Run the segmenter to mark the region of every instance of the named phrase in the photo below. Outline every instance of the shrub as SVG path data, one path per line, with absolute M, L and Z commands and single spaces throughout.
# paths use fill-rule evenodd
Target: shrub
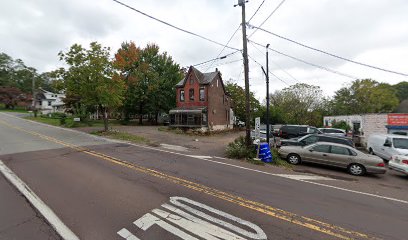
M 226 149 L 226 153 L 229 158 L 244 159 L 253 159 L 256 155 L 256 153 L 255 148 L 246 146 L 245 139 L 245 137 L 241 136 L 240 136 L 232 142 L 228 144 Z
M 343 130 L 348 131 L 352 128 L 347 124 L 348 123 L 344 121 L 340 121 L 338 122 L 334 121 L 332 125 L 333 128 L 343 129 Z

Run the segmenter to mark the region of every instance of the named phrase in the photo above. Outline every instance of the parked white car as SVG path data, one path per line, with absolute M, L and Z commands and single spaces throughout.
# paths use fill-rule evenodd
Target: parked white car
M 388 166 L 390 170 L 391 169 L 408 175 L 408 154 L 406 155 L 394 155 L 390 161 Z
M 391 160 L 394 155 L 408 155 L 408 136 L 397 135 L 393 134 L 373 134 L 369 136 L 367 143 L 367 149 L 369 153 L 374 154 L 378 156 L 387 161 Z
M 319 128 L 319 132 L 320 131 L 325 134 L 328 134 L 338 136 L 347 136 L 347 134 L 345 130 L 336 128 Z

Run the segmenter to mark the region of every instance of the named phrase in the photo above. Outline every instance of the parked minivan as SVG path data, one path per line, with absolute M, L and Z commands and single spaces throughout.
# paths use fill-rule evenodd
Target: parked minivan
M 369 136 L 367 143 L 367 149 L 369 153 L 374 154 L 378 156 L 387 161 L 391 160 L 393 155 L 404 155 L 408 154 L 408 136 L 405 136 L 393 134 L 373 134 Z
M 294 138 L 316 133 L 316 134 L 320 134 L 321 132 L 315 127 L 310 126 L 306 125 L 283 125 L 275 135 L 278 137 L 285 139 L 287 139 Z

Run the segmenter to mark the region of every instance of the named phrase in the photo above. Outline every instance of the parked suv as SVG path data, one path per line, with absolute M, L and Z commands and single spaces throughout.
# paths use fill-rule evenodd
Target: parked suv
M 343 137 L 327 134 L 309 134 L 309 135 L 301 137 L 302 138 L 292 139 L 287 139 L 289 140 L 284 139 L 280 141 L 280 145 L 279 143 L 276 145 L 281 146 L 304 146 L 312 144 L 318 142 L 328 142 L 346 145 L 351 147 L 355 147 L 353 141 L 349 138 Z
M 278 137 L 286 139 L 294 138 L 304 136 L 310 134 L 317 134 L 322 133 L 315 127 L 304 125 L 283 125 L 280 129 L 278 133 L 275 135 Z

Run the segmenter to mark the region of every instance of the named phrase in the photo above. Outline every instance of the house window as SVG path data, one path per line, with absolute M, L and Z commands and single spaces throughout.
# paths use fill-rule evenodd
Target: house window
M 194 82 L 194 80 L 191 76 L 190 78 L 190 84 L 191 86 Z
M 51 103 L 53 102 L 49 101 L 48 102 L 48 106 L 51 106 Z
M 180 90 L 180 101 L 183 102 L 185 101 L 185 95 L 184 90 Z
M 199 97 L 200 101 L 205 101 L 205 88 L 203 87 L 201 87 L 199 91 Z
M 189 89 L 189 97 L 190 101 L 194 101 L 194 89 Z

